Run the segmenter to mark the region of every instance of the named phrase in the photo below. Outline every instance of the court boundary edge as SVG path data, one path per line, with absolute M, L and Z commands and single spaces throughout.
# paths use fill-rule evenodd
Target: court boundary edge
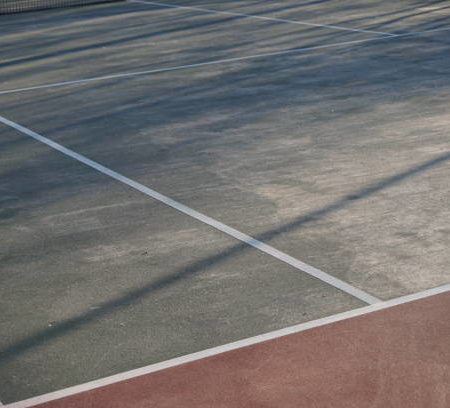
M 288 327 L 208 349 L 183 356 L 110 376 L 78 385 L 70 387 L 6 405 L 4 408 L 29 408 L 41 404 L 107 386 L 180 365 L 256 344 L 319 327 L 386 309 L 448 292 L 450 292 L 450 284 L 446 284 L 435 288 L 396 298 L 338 314 Z

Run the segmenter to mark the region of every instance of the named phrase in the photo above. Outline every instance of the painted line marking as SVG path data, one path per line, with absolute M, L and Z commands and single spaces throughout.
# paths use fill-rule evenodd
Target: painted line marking
M 173 71 L 200 67 L 205 66 L 235 62 L 260 58 L 285 55 L 335 47 L 360 44 L 370 42 L 417 35 L 450 30 L 450 26 L 437 29 L 386 36 L 367 39 L 350 41 L 317 46 L 291 49 L 267 53 L 238 57 L 210 61 L 171 67 L 143 71 L 124 73 L 74 80 L 38 85 L 29 87 L 12 89 L 0 91 L 0 95 L 10 94 L 15 93 L 40 89 L 67 86 L 87 83 L 90 82 L 133 77 Z
M 146 75 L 200 67 L 233 62 L 237 62 L 246 60 L 294 53 L 298 53 L 322 49 L 357 44 L 381 39 L 392 38 L 392 37 L 383 36 L 385 37 L 380 37 L 361 40 L 348 41 L 339 43 L 301 48 L 298 48 L 246 56 L 229 58 L 177 66 L 150 70 L 126 73 L 122 73 L 96 77 L 39 85 L 30 87 L 13 89 L 0 91 L 0 95 L 8 94 L 39 89 L 65 86 L 85 83 L 93 81 L 99 81 L 130 77 Z
M 350 28 L 332 25 L 303 22 L 303 21 L 285 19 L 241 13 L 234 12 L 200 8 L 196 7 L 185 6 L 142 0 L 126 0 L 131 3 L 138 3 L 157 6 L 169 8 L 184 9 L 206 13 L 228 15 L 240 17 L 245 17 L 270 21 L 280 22 L 292 24 L 301 25 L 345 31 L 384 35 L 391 36 L 395 36 L 395 34 L 384 32 L 360 29 Z
M 129 186 L 134 189 L 167 205 L 236 239 L 253 247 L 320 280 L 344 292 L 369 304 L 381 302 L 381 300 L 347 283 L 324 272 L 266 244 L 227 225 L 220 222 L 141 184 L 114 171 L 43 136 L 27 128 L 5 118 L 0 115 L 0 122 L 23 133 L 76 160 L 116 180 Z
M 414 294 L 401 297 L 345 312 L 319 319 L 281 329 L 205 350 L 125 372 L 89 382 L 28 399 L 7 405 L 5 408 L 28 408 L 32 406 L 103 387 L 134 378 L 205 358 L 259 343 L 322 326 L 364 315 L 374 312 L 444 293 L 450 292 L 450 283 L 442 286 Z

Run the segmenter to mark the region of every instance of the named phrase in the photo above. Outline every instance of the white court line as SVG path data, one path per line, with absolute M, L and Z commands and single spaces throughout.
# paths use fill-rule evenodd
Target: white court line
M 309 322 L 303 323 L 267 333 L 234 342 L 187 355 L 118 374 L 46 394 L 7 405 L 5 408 L 28 408 L 38 404 L 48 402 L 113 384 L 180 365 L 202 359 L 219 354 L 292 334 L 338 322 L 396 306 L 436 295 L 450 291 L 450 283 L 440 287 L 386 301 L 376 304 L 341 313 Z
M 201 213 L 149 188 L 75 152 L 27 128 L 5 118 L 0 115 L 0 122 L 17 130 L 86 165 L 159 201 L 230 236 L 269 255 L 302 271 L 340 290 L 369 304 L 381 302 L 381 300 L 345 282 L 268 245 L 231 227 Z
M 309 26 L 323 28 L 328 28 L 338 30 L 373 34 L 377 34 L 389 36 L 395 36 L 395 34 L 384 32 L 360 29 L 342 27 L 340 26 L 312 23 L 304 22 L 302 21 L 285 19 L 248 14 L 226 11 L 207 9 L 195 7 L 176 5 L 165 3 L 156 2 L 143 0 L 127 0 L 128 2 L 145 4 L 170 8 L 185 9 L 197 11 L 205 13 L 227 15 L 265 20 L 293 24 Z
M 93 81 L 98 81 L 138 76 L 186 69 L 218 64 L 242 61 L 246 60 L 294 53 L 298 53 L 315 50 L 356 44 L 383 39 L 394 38 L 385 36 L 384 37 L 380 37 L 361 40 L 356 40 L 317 46 L 298 48 L 259 54 L 209 61 L 178 66 L 142 71 L 116 74 L 83 79 L 75 80 L 39 85 L 30 87 L 13 89 L 0 91 L 0 95 L 8 94 L 39 89 L 56 87 L 79 84 L 85 83 Z
M 130 77 L 146 75 L 166 72 L 199 67 L 254 59 L 272 56 L 277 56 L 310 51 L 348 45 L 352 45 L 375 41 L 387 40 L 397 38 L 450 30 L 450 27 L 443 27 L 445 28 L 434 29 L 417 32 L 413 32 L 389 36 L 385 36 L 367 39 L 350 41 L 325 45 L 291 49 L 267 53 L 238 57 L 224 59 L 165 68 L 143 71 L 126 73 L 122 73 L 104 76 L 46 84 L 29 87 L 12 89 L 0 91 L 0 95 L 10 94 L 15 93 L 40 89 L 67 86 L 87 83 L 94 81 L 99 81 Z

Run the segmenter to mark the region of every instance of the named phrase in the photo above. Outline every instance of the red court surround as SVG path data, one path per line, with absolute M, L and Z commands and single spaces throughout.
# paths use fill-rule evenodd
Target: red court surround
M 442 294 L 323 326 L 189 363 L 43 404 L 38 408 L 251 408 L 450 408 L 450 292 Z

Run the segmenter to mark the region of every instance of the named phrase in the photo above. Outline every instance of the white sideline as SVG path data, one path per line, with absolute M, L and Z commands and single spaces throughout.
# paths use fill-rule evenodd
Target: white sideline
M 118 374 L 64 389 L 42 395 L 7 405 L 5 408 L 27 408 L 40 404 L 91 390 L 159 371 L 172 367 L 248 346 L 311 329 L 385 309 L 450 291 L 450 283 L 436 288 L 386 301 L 376 304 L 341 313 L 320 319 L 296 325 L 238 341 L 169 360 Z
M 110 169 L 47 138 L 27 128 L 5 118 L 0 115 L 0 122 L 21 132 L 80 162 L 86 165 L 159 201 L 228 235 L 232 237 L 304 272 L 340 290 L 369 304 L 379 303 L 381 300 L 347 283 L 324 272 L 266 244 L 227 225 L 220 222 L 155 191 Z
M 94 81 L 98 81 L 123 78 L 146 75 L 193 68 L 212 65 L 235 62 L 272 56 L 277 56 L 304 52 L 342 46 L 359 44 L 369 42 L 386 40 L 442 31 L 449 31 L 450 27 L 444 27 L 442 28 L 434 29 L 388 36 L 382 36 L 373 38 L 343 42 L 317 46 L 291 49 L 267 53 L 209 61 L 178 66 L 149 70 L 136 72 L 122 73 L 96 77 L 45 84 L 22 88 L 9 89 L 5 90 L 0 90 L 0 95 L 10 94 L 15 93 L 40 89 L 67 86 L 86 83 Z
M 283 19 L 274 17 L 269 17 L 249 14 L 226 11 L 214 10 L 188 6 L 175 5 L 173 4 L 156 2 L 143 0 L 127 0 L 128 2 L 145 4 L 169 8 L 186 9 L 206 13 L 227 15 L 265 20 L 292 24 L 309 26 L 321 28 L 326 28 L 345 31 L 357 32 L 390 36 L 395 36 L 395 34 L 384 32 L 360 29 L 350 28 L 332 25 L 305 22 L 296 20 Z

